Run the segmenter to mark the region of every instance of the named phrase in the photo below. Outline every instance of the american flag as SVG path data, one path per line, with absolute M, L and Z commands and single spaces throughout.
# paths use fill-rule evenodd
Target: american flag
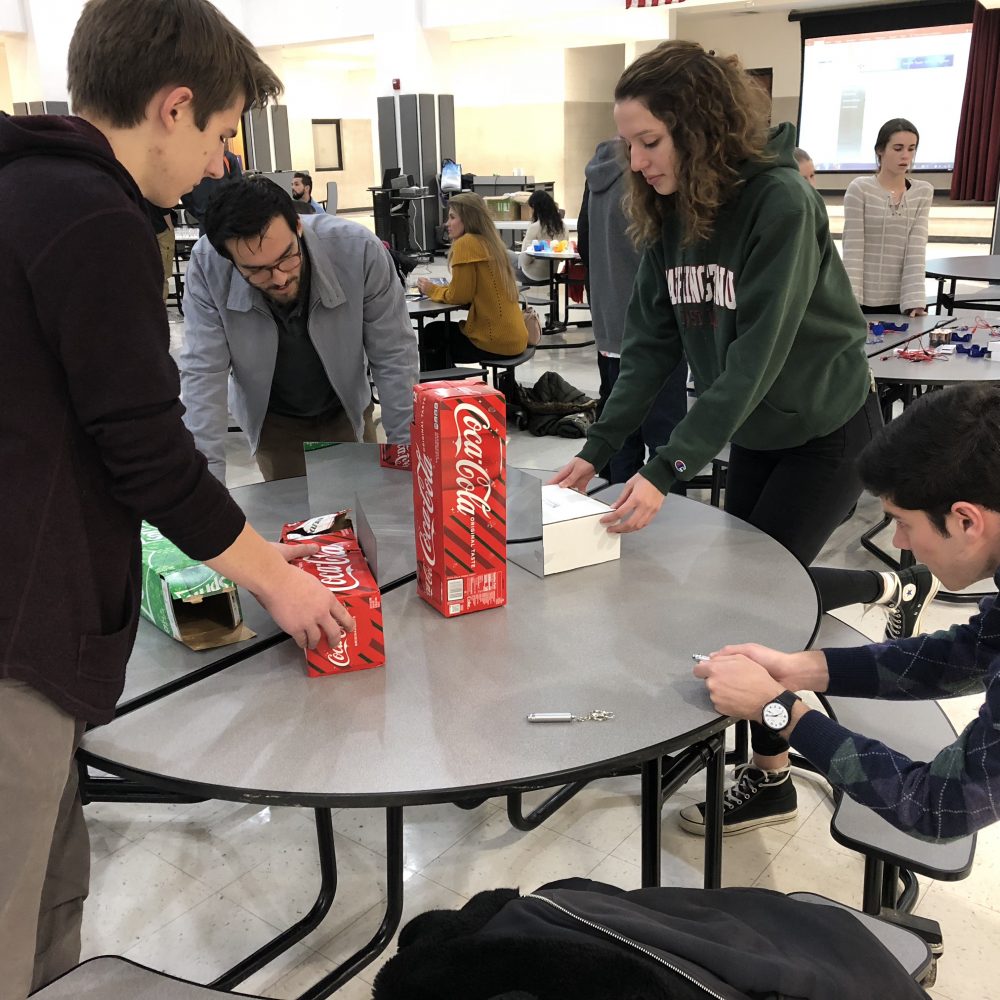
M 685 0 L 625 0 L 626 9 L 637 8 L 654 7 L 661 4 L 666 5 L 672 3 L 681 3 Z

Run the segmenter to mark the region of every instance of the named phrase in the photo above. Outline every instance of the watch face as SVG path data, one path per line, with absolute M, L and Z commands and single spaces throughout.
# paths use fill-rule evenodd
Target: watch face
M 764 706 L 763 713 L 763 722 L 770 730 L 779 731 L 785 728 L 788 724 L 790 717 L 788 709 L 783 705 L 777 701 L 773 701 Z

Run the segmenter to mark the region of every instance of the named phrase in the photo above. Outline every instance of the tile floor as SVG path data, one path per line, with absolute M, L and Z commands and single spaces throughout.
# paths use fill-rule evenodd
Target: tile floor
M 318 876 L 311 812 L 207 801 L 196 805 L 91 804 L 86 810 L 92 836 L 93 880 L 84 923 L 84 955 L 117 954 L 201 983 L 211 980 L 304 913 L 314 900 Z M 517 885 L 529 890 L 547 880 L 572 875 L 588 876 L 626 887 L 639 886 L 638 778 L 615 778 L 594 783 L 537 829 L 523 834 L 509 827 L 501 800 L 490 800 L 471 812 L 447 805 L 407 809 L 405 830 L 406 900 L 403 921 L 429 908 L 455 907 L 480 889 Z M 244 991 L 270 997 L 296 997 L 366 941 L 380 921 L 384 897 L 382 816 L 376 811 L 342 809 L 333 814 L 341 884 L 333 910 L 314 934 L 242 985 Z M 809 889 L 849 904 L 860 904 L 862 865 L 860 858 L 835 844 L 828 833 L 832 801 L 824 782 L 803 774 L 799 779 L 799 816 L 794 822 L 727 840 L 724 851 L 724 880 L 727 885 L 757 885 L 784 891 Z M 1000 937 L 1000 827 L 981 833 L 973 875 L 959 883 L 936 883 L 922 878 L 917 912 L 941 922 L 946 950 L 933 996 L 942 1000 L 990 1000 L 997 996 L 994 945 Z M 699 885 L 702 856 L 701 842 L 676 828 L 676 812 L 699 796 L 704 781 L 695 778 L 663 811 L 663 883 Z M 593 349 L 542 351 L 518 373 L 524 383 L 553 368 L 586 392 L 596 393 L 597 375 Z M 856 543 L 861 531 L 878 518 L 878 503 L 866 496 L 853 519 L 834 534 L 818 562 L 829 565 L 880 568 Z M 574 442 L 551 438 L 536 439 L 512 429 L 508 460 L 517 465 L 553 468 L 574 453 Z M 230 486 L 259 480 L 259 474 L 234 434 Z M 366 998 L 382 957 L 336 994 L 348 1000 Z M 881 633 L 880 615 L 848 608 L 843 618 L 873 638 Z M 931 629 L 967 618 L 969 607 L 937 604 L 930 611 Z M 974 716 L 979 700 L 965 697 L 945 706 L 959 728 Z M 179 346 L 183 325 L 174 322 L 174 347 Z

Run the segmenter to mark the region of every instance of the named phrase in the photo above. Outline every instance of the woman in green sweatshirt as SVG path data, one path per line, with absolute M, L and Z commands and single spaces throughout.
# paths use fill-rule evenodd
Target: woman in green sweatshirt
M 789 123 L 769 130 L 766 97 L 733 57 L 718 57 L 692 42 L 668 41 L 628 66 L 615 88 L 615 121 L 630 150 L 631 173 L 624 204 L 631 234 L 643 253 L 626 320 L 619 378 L 581 452 L 552 481 L 582 489 L 641 423 L 655 396 L 683 354 L 688 358 L 698 398 L 665 445 L 626 485 L 605 521 L 613 533 L 640 530 L 656 515 L 673 483 L 693 477 L 731 442 L 725 510 L 767 532 L 808 565 L 855 504 L 862 490 L 854 460 L 882 423 L 863 346 L 867 329 L 831 235 L 823 199 L 801 176 L 794 158 L 795 134 Z M 727 834 L 794 818 L 797 800 L 787 772 L 787 741 L 759 724 L 751 724 L 754 762 L 727 795 L 723 814 Z M 815 572 L 818 587 L 840 593 L 824 602 L 826 609 L 854 602 L 887 603 L 898 614 L 908 593 L 918 613 L 934 578 L 922 567 L 899 574 Z M 704 829 L 703 808 L 684 809 L 681 824 L 694 833 Z

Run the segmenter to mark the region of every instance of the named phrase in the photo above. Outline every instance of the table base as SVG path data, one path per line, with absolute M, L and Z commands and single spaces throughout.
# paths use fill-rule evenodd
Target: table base
M 373 937 L 362 948 L 300 996 L 299 1000 L 320 1000 L 332 994 L 374 960 L 390 943 L 401 919 L 403 903 L 403 807 L 386 807 L 386 860 L 387 894 L 385 915 Z M 305 916 L 210 984 L 210 988 L 228 992 L 301 940 L 318 927 L 332 906 L 337 890 L 337 872 L 331 813 L 329 809 L 316 809 L 317 838 L 321 871 L 320 889 L 314 905 Z

